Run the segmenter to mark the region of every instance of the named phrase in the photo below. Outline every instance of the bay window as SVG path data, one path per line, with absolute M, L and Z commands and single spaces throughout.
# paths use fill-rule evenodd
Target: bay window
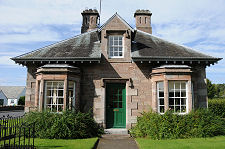
M 39 67 L 37 71 L 36 81 L 35 96 L 35 107 L 37 107 L 39 111 L 46 110 L 48 110 L 52 112 L 61 112 L 67 110 L 67 109 L 72 110 L 79 109 L 79 97 L 78 97 L 80 89 L 79 87 L 80 81 L 80 69 L 77 67 L 71 66 L 67 64 L 46 64 L 46 65 Z

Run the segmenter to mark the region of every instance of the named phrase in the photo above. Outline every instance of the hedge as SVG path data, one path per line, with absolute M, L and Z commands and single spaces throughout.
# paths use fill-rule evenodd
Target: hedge
M 135 137 L 147 137 L 153 139 L 173 139 L 182 138 L 205 137 L 210 137 L 220 135 L 225 135 L 225 123 L 224 119 L 221 118 L 208 110 L 204 109 L 200 109 L 200 110 L 190 112 L 189 114 L 183 115 L 173 114 L 173 113 L 169 111 L 162 115 L 152 112 L 147 112 L 142 113 L 142 116 L 138 117 L 137 121 L 137 125 L 130 130 L 131 135 Z
M 210 111 L 214 113 L 215 115 L 220 116 L 223 118 L 225 118 L 225 99 L 223 98 L 219 99 L 209 99 L 208 103 L 208 107 Z
M 58 114 L 60 113 L 54 113 L 50 112 L 46 111 L 48 112 L 32 112 L 28 113 L 25 117 L 25 121 L 27 125 L 35 125 L 35 137 L 53 139 L 77 139 L 95 137 L 99 137 L 104 132 L 102 128 L 97 124 L 90 113 L 85 113 L 68 111 Z

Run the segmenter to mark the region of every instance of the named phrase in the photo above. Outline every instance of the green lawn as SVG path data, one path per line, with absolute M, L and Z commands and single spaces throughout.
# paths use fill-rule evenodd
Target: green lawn
M 98 139 L 98 138 L 81 139 L 72 139 L 68 140 L 62 139 L 43 139 L 35 138 L 35 145 L 37 148 L 38 149 L 51 149 L 55 148 L 60 149 L 89 149 L 93 148 L 95 144 Z
M 136 142 L 137 141 L 140 148 L 141 149 L 180 149 L 225 149 L 225 136 L 217 136 L 219 137 L 207 138 L 201 138 L 183 139 L 165 140 L 153 140 L 145 138 L 136 138 Z

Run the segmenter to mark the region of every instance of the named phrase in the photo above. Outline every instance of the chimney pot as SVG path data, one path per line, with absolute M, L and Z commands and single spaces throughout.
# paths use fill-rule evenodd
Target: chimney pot
M 86 9 L 81 13 L 83 17 L 82 27 L 81 28 L 81 33 L 87 32 L 88 31 L 93 30 L 97 28 L 98 28 L 98 22 L 99 14 L 97 10 L 95 9 Z
M 152 34 L 151 20 L 151 16 L 152 14 L 149 10 L 139 9 L 135 11 L 134 15 L 136 22 L 136 28 L 139 30 Z

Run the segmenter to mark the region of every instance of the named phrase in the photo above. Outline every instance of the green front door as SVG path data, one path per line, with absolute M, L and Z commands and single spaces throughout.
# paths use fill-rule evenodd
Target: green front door
M 106 122 L 107 128 L 126 128 L 126 95 L 125 84 L 113 83 L 109 83 L 111 84 L 106 84 Z

